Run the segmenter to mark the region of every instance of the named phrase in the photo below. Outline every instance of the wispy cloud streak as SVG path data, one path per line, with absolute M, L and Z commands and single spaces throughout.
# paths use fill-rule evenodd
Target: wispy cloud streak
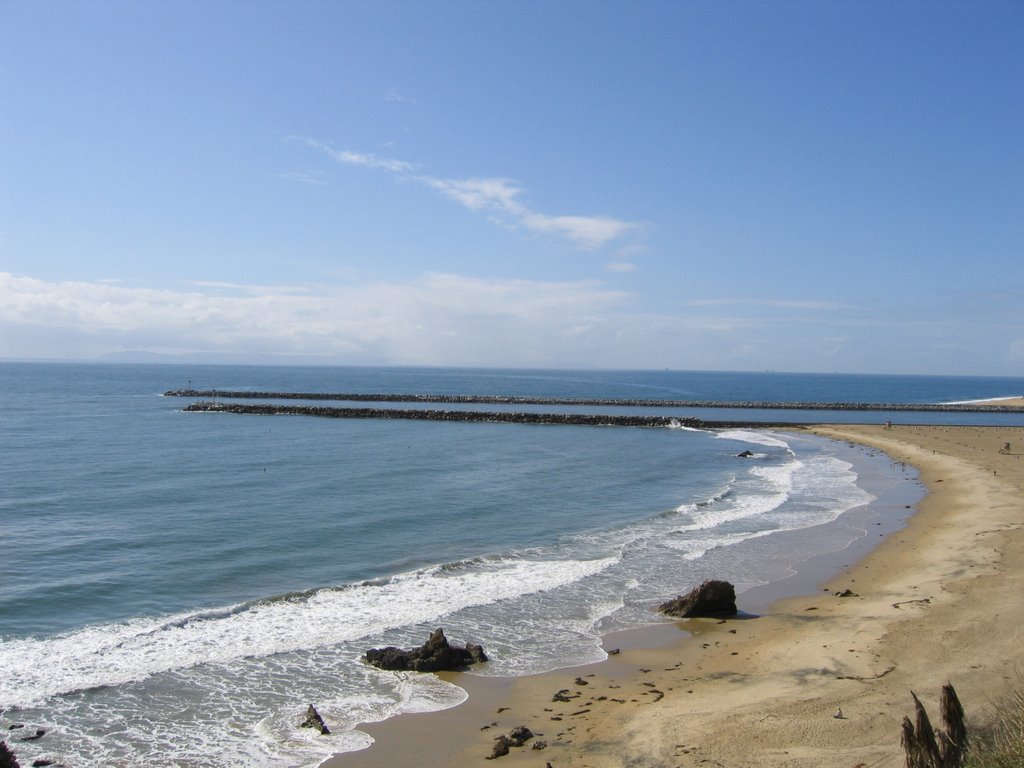
M 501 222 L 536 233 L 559 236 L 579 247 L 590 250 L 599 248 L 640 228 L 638 223 L 602 216 L 550 215 L 533 210 L 523 202 L 525 191 L 516 181 L 507 178 L 495 177 L 446 178 L 414 173 L 417 167 L 409 162 L 346 150 L 337 150 L 322 142 L 310 138 L 292 137 L 292 139 L 324 153 L 340 163 L 382 170 L 418 182 L 473 211 L 489 213 Z
M 755 307 L 766 308 L 823 311 L 850 309 L 856 309 L 853 305 L 837 302 L 814 300 L 762 299 L 724 298 L 710 298 L 708 299 L 696 299 L 688 302 L 691 306 L 706 307 L 722 306 L 727 307 Z
M 415 169 L 414 165 L 404 161 L 388 158 L 382 158 L 370 153 L 359 153 L 348 150 L 339 150 L 317 140 L 305 137 L 288 137 L 288 141 L 297 141 L 311 148 L 321 151 L 340 163 L 387 171 L 396 174 L 411 174 Z

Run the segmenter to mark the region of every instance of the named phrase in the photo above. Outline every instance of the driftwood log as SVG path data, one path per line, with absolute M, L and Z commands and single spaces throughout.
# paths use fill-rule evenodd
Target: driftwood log
M 934 730 L 920 699 L 911 691 L 915 707 L 915 722 L 905 715 L 901 728 L 901 743 L 906 754 L 906 768 L 962 768 L 965 763 L 969 742 L 964 711 L 952 685 L 948 683 L 943 686 L 940 702 L 940 713 L 945 730 Z

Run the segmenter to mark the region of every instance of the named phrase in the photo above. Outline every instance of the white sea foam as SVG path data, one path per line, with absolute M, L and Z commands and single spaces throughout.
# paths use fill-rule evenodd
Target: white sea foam
M 790 449 L 789 443 L 763 432 L 757 432 L 749 430 L 737 429 L 722 430 L 715 433 L 718 438 L 723 439 L 728 439 L 760 445 Z
M 758 482 L 746 484 L 742 491 L 730 494 L 716 503 L 701 507 L 695 511 L 692 524 L 680 527 L 678 531 L 692 531 L 713 529 L 740 520 L 762 516 L 782 506 L 790 498 L 794 475 L 804 466 L 802 461 L 792 460 L 780 465 L 756 466 L 749 468 L 749 475 Z
M 0 703 L 7 706 L 37 704 L 51 696 L 103 686 L 112 686 L 145 679 L 153 675 L 209 663 L 227 663 L 240 659 L 325 647 L 376 634 L 392 628 L 434 621 L 455 611 L 556 588 L 599 572 L 615 562 L 615 557 L 596 560 L 535 561 L 508 559 L 446 572 L 439 568 L 404 574 L 384 582 L 321 590 L 311 595 L 256 603 L 245 608 L 170 617 L 158 620 L 146 619 L 90 627 L 48 639 L 12 639 L 0 644 Z M 61 665 L 51 664 L 53 658 L 61 658 Z
M 707 432 L 709 430 L 688 426 L 676 419 L 671 419 L 667 428 L 683 431 L 694 432 Z

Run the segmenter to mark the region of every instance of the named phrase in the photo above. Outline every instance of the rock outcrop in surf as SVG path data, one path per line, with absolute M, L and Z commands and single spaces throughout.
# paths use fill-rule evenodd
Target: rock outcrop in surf
M 330 734 L 330 730 L 321 716 L 314 706 L 310 704 L 307 709 L 305 718 L 299 727 L 311 728 L 317 731 L 322 735 L 326 735 Z
M 444 635 L 443 629 L 437 628 L 424 645 L 417 649 L 405 650 L 394 647 L 368 650 L 364 657 L 368 664 L 384 670 L 430 672 L 460 670 L 473 664 L 487 661 L 487 657 L 480 645 L 469 643 L 463 648 L 452 646 Z
M 658 610 L 673 617 L 686 618 L 704 617 L 719 618 L 737 615 L 734 586 L 727 581 L 707 580 L 684 596 L 682 595 L 661 605 Z
M 20 764 L 12 751 L 10 750 L 5 741 L 0 741 L 0 768 L 20 768 Z

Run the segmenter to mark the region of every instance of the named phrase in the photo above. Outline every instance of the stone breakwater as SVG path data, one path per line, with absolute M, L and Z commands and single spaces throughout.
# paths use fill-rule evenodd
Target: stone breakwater
M 642 407 L 719 408 L 780 410 L 806 410 L 936 412 L 986 412 L 1005 413 L 1009 407 L 976 403 L 943 404 L 831 402 L 718 401 L 696 400 L 573 398 L 553 398 L 510 396 L 423 394 L 356 393 L 312 393 L 180 389 L 165 392 L 164 396 L 173 397 L 260 400 L 270 399 L 279 400 L 427 403 L 518 405 L 617 406 Z
M 508 412 L 463 411 L 385 408 L 355 408 L 327 407 L 279 404 L 256 404 L 195 402 L 184 408 L 184 412 L 209 412 L 256 415 L 299 415 L 347 419 L 395 419 L 458 422 L 483 422 L 533 424 L 560 424 L 592 426 L 681 427 L 704 428 L 712 425 L 699 419 L 644 415 L 617 415 Z M 772 423 L 757 426 L 784 426 Z

